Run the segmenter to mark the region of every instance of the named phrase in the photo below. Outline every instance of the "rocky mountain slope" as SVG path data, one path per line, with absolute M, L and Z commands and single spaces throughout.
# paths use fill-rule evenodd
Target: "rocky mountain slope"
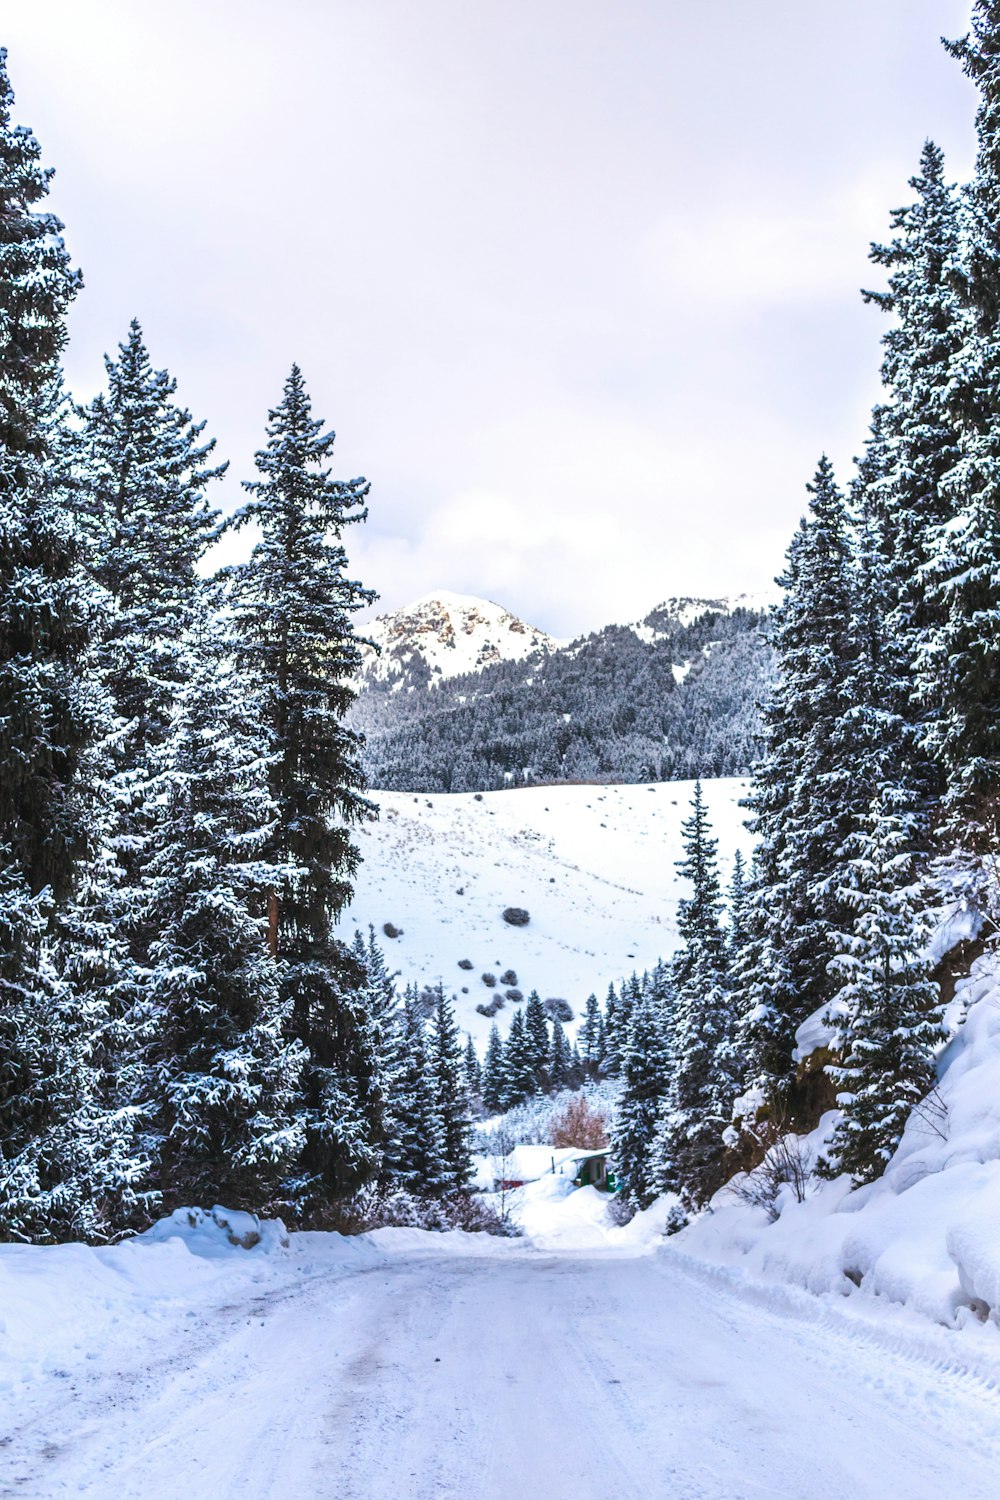
M 760 747 L 759 710 L 770 680 L 771 656 L 762 628 L 761 600 L 669 598 L 632 625 L 613 625 L 563 644 L 490 602 L 457 595 L 436 594 L 376 621 L 368 633 L 382 648 L 381 658 L 370 654 L 351 723 L 366 735 L 366 768 L 371 785 L 386 789 L 426 793 L 488 790 L 540 782 L 586 780 L 633 782 L 746 774 Z
M 365 680 L 417 690 L 504 661 L 521 661 L 537 652 L 549 653 L 562 644 L 491 601 L 440 590 L 394 612 L 379 616 L 365 634 L 380 650 L 366 653 Z

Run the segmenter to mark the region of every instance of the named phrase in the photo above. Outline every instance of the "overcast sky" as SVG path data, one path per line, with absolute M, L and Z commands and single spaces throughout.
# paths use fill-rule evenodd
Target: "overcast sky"
M 17 119 L 33 126 L 57 175 L 53 196 L 86 284 L 72 317 L 69 381 L 78 395 L 92 394 L 132 315 L 143 323 L 154 360 L 178 376 L 181 395 L 232 462 L 224 502 L 233 505 L 291 361 L 302 364 L 318 411 L 338 431 L 336 471 L 372 480 L 370 523 L 348 534 L 355 570 L 390 609 L 439 587 L 491 596 L 561 636 L 642 614 L 664 595 L 756 591 L 772 579 L 803 505 L 803 487 L 825 447 L 844 474 L 862 443 L 877 384 L 881 314 L 862 305 L 857 288 L 878 282 L 865 253 L 903 201 L 925 136 L 941 143 L 958 178 L 971 167 L 975 94 L 937 38 L 967 30 L 966 0 L 336 0 L 32 0 L 4 16 Z

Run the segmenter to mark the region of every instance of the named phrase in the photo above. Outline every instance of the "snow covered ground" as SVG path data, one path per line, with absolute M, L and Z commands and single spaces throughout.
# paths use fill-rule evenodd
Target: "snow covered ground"
M 776 1222 L 725 1188 L 714 1199 L 711 1211 L 679 1236 L 684 1249 L 700 1258 L 716 1260 L 741 1272 L 865 1302 L 876 1299 L 901 1305 L 943 1326 L 976 1330 L 988 1316 L 991 1334 L 1000 1315 L 1000 974 L 995 954 L 976 961 L 968 978 L 959 983 L 951 1015 L 964 1017 L 940 1061 L 936 1092 L 910 1116 L 901 1142 L 881 1179 L 854 1192 L 845 1178 L 832 1183 L 808 1182 L 804 1202 L 786 1187 L 775 1204 Z M 804 1161 L 813 1162 L 836 1117 L 831 1113 L 802 1145 Z
M 492 1023 L 474 1008 L 508 986 L 487 989 L 480 976 L 515 971 L 519 990 L 568 1000 L 578 1015 L 591 991 L 603 999 L 609 983 L 650 966 L 677 946 L 676 907 L 687 889 L 674 864 L 682 855 L 680 824 L 688 815 L 693 782 L 543 787 L 480 794 L 427 795 L 375 792 L 382 817 L 358 831 L 363 860 L 352 904 L 340 922 L 345 938 L 372 923 L 390 963 L 406 981 L 443 982 L 456 997 L 459 1022 L 482 1044 Z M 703 784 L 726 880 L 736 847 L 748 854 L 751 844 L 739 803 L 747 784 L 733 778 Z M 514 905 L 530 911 L 528 926 L 514 928 L 503 922 L 503 910 Z M 396 941 L 382 935 L 386 922 L 403 931 Z M 496 1019 L 504 1030 L 513 1010 L 509 1003 Z M 472 961 L 470 972 L 457 967 L 462 958 Z
M 130 1243 L 112 1250 L 0 1248 L 5 1319 L 14 1303 L 21 1321 L 0 1345 L 2 1408 L 0 1496 L 114 1500 L 462 1500 L 544 1496 L 551 1500 L 830 1500 L 847 1494 L 860 1500 L 984 1500 L 995 1495 L 1000 1444 L 994 1381 L 1000 1378 L 1000 1336 L 983 1328 L 978 1346 L 944 1329 L 915 1330 L 898 1318 L 865 1319 L 854 1308 L 700 1269 L 669 1245 L 628 1226 L 589 1250 L 391 1229 L 348 1242 L 331 1235 L 295 1234 L 288 1249 L 225 1250 L 196 1236 Z M 596 1196 L 580 1189 L 575 1212 L 585 1219 Z

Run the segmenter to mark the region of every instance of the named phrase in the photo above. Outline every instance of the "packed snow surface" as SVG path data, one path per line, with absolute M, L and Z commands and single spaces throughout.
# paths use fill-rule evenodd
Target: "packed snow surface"
M 552 786 L 476 794 L 372 793 L 381 813 L 378 822 L 361 826 L 358 839 L 364 859 L 351 905 L 340 921 L 345 938 L 371 924 L 392 968 L 420 984 L 442 981 L 457 998 L 458 1021 L 482 1043 L 492 1023 L 474 1008 L 510 988 L 568 1000 L 578 1017 L 591 991 L 603 999 L 609 983 L 650 967 L 677 948 L 676 905 L 690 890 L 674 866 L 682 856 L 681 822 L 689 816 L 693 782 L 631 785 Z M 751 849 L 740 804 L 747 784 L 737 778 L 704 782 L 705 797 L 726 880 L 736 848 Z M 507 924 L 502 913 L 510 906 L 527 909 L 531 921 L 521 928 Z M 504 1030 L 513 1008 L 508 1002 L 495 1018 Z M 386 923 L 403 933 L 397 940 L 383 935 Z M 514 986 L 500 982 L 509 970 L 518 976 Z M 482 982 L 484 972 L 498 981 L 492 989 Z M 464 958 L 473 968 L 458 968 Z
M 618 1231 L 607 1227 L 600 1195 L 583 1188 L 565 1197 L 563 1214 L 535 1201 L 536 1241 L 388 1229 L 350 1241 L 329 1234 L 295 1234 L 287 1250 L 201 1254 L 195 1228 L 110 1249 L 0 1247 L 4 1335 L 0 1342 L 3 1423 L 0 1495 L 36 1500 L 284 1500 L 490 1500 L 545 1496 L 549 1500 L 835 1500 L 993 1499 L 1000 1453 L 995 1387 L 1000 1365 L 996 1328 L 982 1329 L 976 1347 L 952 1331 L 914 1329 L 898 1318 L 859 1318 L 853 1308 L 699 1269 L 662 1240 L 655 1214 Z

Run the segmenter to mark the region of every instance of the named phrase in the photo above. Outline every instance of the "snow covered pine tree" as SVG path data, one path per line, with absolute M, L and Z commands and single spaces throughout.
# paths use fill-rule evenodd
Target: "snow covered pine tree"
M 300 369 L 294 365 L 268 423 L 266 447 L 255 456 L 260 479 L 244 484 L 252 498 L 232 520 L 237 528 L 254 522 L 261 532 L 248 563 L 234 572 L 232 599 L 239 663 L 262 687 L 264 723 L 272 741 L 270 788 L 277 815 L 263 856 L 273 864 L 297 870 L 269 892 L 270 944 L 280 964 L 282 994 L 292 1005 L 292 1031 L 308 1048 L 304 1124 L 306 1143 L 296 1191 L 305 1220 L 318 1223 L 331 1199 L 345 1196 L 377 1175 L 383 1128 L 383 1103 L 373 1025 L 365 1006 L 364 975 L 331 927 L 351 895 L 351 880 L 360 858 L 349 827 L 374 813 L 364 796 L 358 736 L 344 724 L 361 658 L 351 616 L 375 597 L 348 577 L 342 530 L 364 519 L 365 480 L 333 481 L 326 465 L 336 439 L 315 417 Z

